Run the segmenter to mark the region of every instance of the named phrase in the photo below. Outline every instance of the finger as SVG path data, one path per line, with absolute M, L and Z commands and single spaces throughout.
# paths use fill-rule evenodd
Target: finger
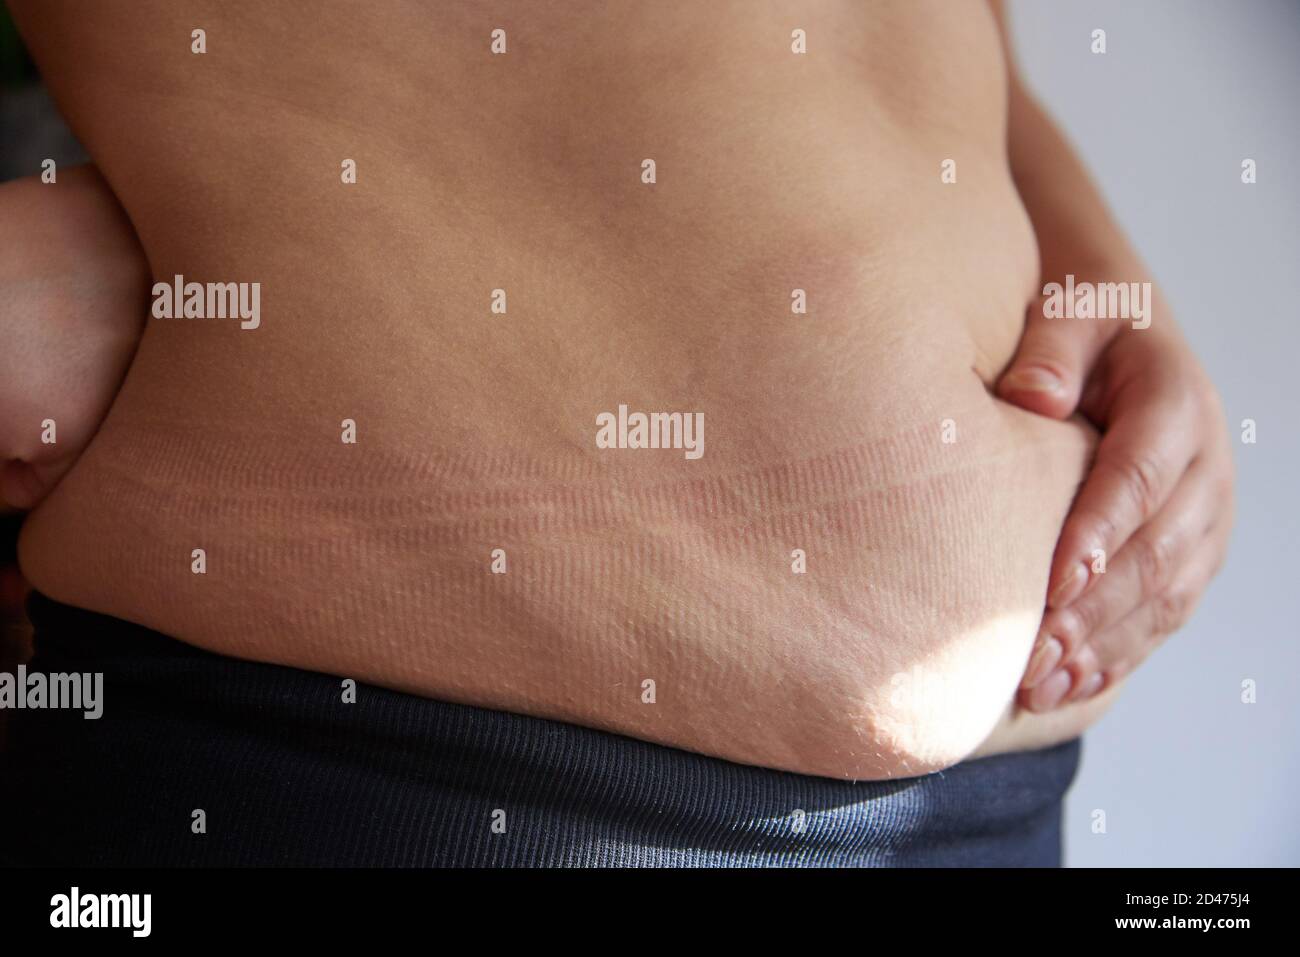
M 1098 448 L 1095 462 L 1065 523 L 1053 561 L 1047 602 L 1050 608 L 1062 608 L 1077 599 L 1089 586 L 1092 566 L 1099 554 L 1106 557 L 1116 555 L 1123 544 L 1163 506 L 1199 449 L 1198 416 L 1193 396 L 1179 383 L 1133 379 L 1120 391 L 1112 404 L 1112 421 Z
M 1137 531 L 1122 547 L 1092 588 L 1066 607 L 1047 611 L 1040 632 L 1040 641 L 1052 637 L 1062 646 L 1058 662 L 1070 661 L 1089 637 L 1111 627 L 1166 589 L 1201 544 L 1220 513 L 1222 489 L 1217 477 L 1221 471 L 1213 461 L 1195 459 L 1166 503 L 1152 520 Z M 1030 687 L 1045 675 L 1026 674 L 1025 686 Z
M 1032 687 L 1020 691 L 1018 699 L 1022 707 L 1036 713 L 1045 713 L 1054 709 L 1074 691 L 1078 675 L 1086 680 L 1088 676 L 1100 672 L 1095 651 L 1090 643 L 1085 643 L 1077 652 L 1069 664 L 1055 667 L 1039 682 Z M 1090 693 L 1096 693 L 1100 687 L 1091 689 Z
M 1039 713 L 1049 711 L 1062 704 L 1092 696 L 1121 679 L 1145 659 L 1158 640 L 1156 636 L 1167 634 L 1181 626 L 1193 609 L 1200 593 L 1218 571 L 1224 559 L 1232 524 L 1231 497 L 1226 495 L 1226 507 L 1220 509 L 1210 530 L 1202 536 L 1176 576 L 1173 583 L 1118 621 L 1079 644 L 1068 661 L 1063 659 L 1032 687 L 1020 690 L 1019 701 L 1024 708 Z
M 34 464 L 19 460 L 9 460 L 0 465 L 0 505 L 12 510 L 28 511 L 38 504 L 70 468 L 76 456 L 64 456 L 54 461 Z
M 1218 571 L 1226 554 L 1231 523 L 1230 519 L 1219 523 L 1209 532 L 1171 585 L 1158 595 L 1109 628 L 1090 639 L 1076 659 L 1062 668 L 1069 676 L 1069 691 L 1057 703 L 1068 703 L 1084 699 L 1121 680 L 1141 664 L 1168 636 L 1181 628 L 1190 617 L 1206 587 Z
M 1210 580 L 1217 575 L 1227 551 L 1227 539 L 1231 530 L 1231 518 L 1225 518 L 1212 529 L 1172 586 L 1083 646 L 1073 660 L 1054 671 L 1036 687 L 1021 693 L 1022 707 L 1039 713 L 1091 697 L 1122 680 L 1171 634 L 1186 624 Z
M 1075 411 L 1086 380 L 1098 357 L 1114 333 L 1114 323 L 1047 317 L 1043 315 L 1043 299 L 1039 298 L 1028 310 L 1025 329 L 1015 356 L 997 386 L 997 394 L 1007 401 L 1033 412 L 1062 420 Z

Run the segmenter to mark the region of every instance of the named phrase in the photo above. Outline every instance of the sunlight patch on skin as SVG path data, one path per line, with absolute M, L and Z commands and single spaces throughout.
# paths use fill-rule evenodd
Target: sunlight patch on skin
M 991 733 L 1011 699 L 1041 617 L 1037 612 L 1025 610 L 1000 615 L 955 637 L 905 671 L 892 674 L 887 692 L 889 707 L 880 710 L 890 719 L 878 725 L 877 736 L 898 754 L 907 755 L 917 774 L 952 765 L 974 751 Z

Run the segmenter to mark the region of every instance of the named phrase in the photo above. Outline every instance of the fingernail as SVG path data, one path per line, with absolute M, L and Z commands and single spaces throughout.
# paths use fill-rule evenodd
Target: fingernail
M 1028 665 L 1022 685 L 1026 689 L 1032 688 L 1042 680 L 1060 660 L 1063 654 L 1063 646 L 1056 638 L 1050 635 L 1040 635 Z
M 1055 708 L 1062 700 L 1069 691 L 1071 680 L 1069 672 L 1064 669 L 1057 669 L 1048 676 L 1034 691 L 1033 699 L 1040 710 L 1049 710 Z
M 1063 384 L 1060 378 L 1046 369 L 1035 366 L 1027 366 L 1014 369 L 1003 379 L 1003 387 L 1019 391 L 1042 392 L 1056 392 L 1060 390 Z
M 1079 595 L 1087 581 L 1087 572 L 1081 563 L 1075 563 L 1049 596 L 1048 605 L 1052 608 L 1059 608 L 1069 604 Z
M 1081 686 L 1075 697 L 1076 700 L 1082 700 L 1090 697 L 1099 691 L 1104 681 L 1103 675 L 1099 672 L 1091 675 Z

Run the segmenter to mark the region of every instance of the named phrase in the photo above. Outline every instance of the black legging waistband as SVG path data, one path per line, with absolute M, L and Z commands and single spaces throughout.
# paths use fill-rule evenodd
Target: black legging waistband
M 1080 758 L 1078 741 L 1042 751 L 965 762 L 940 774 L 889 782 L 851 783 L 749 767 L 569 724 L 421 698 L 362 684 L 345 704 L 341 678 L 292 668 L 242 661 L 202 651 L 142 627 L 33 595 L 28 608 L 37 632 L 28 674 L 103 674 L 102 717 L 89 721 L 76 709 L 30 709 L 12 712 L 9 748 L 0 758 L 0 853 L 8 863 L 91 865 L 615 866 L 632 865 L 1057 865 L 1060 860 L 1060 810 Z

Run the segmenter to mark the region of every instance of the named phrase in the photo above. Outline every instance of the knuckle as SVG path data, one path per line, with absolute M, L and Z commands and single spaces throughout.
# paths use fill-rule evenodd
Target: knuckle
M 1153 604 L 1153 632 L 1156 637 L 1168 635 L 1180 628 L 1186 621 L 1191 609 L 1192 597 L 1186 590 L 1177 589 L 1164 592 L 1156 598 Z
M 1160 463 L 1147 452 L 1119 459 L 1110 466 L 1117 474 L 1123 487 L 1140 519 L 1144 521 L 1153 514 L 1161 501 L 1162 479 L 1162 469 Z
M 1143 648 L 1143 660 L 1156 652 L 1165 642 L 1172 632 L 1166 633 L 1154 634 L 1149 637 Z
M 1219 471 L 1215 478 L 1212 486 L 1216 501 L 1224 508 L 1230 507 L 1234 496 L 1235 486 L 1235 477 L 1231 468 L 1224 468 Z
M 1217 422 L 1227 420 L 1221 395 L 1208 376 L 1199 376 L 1199 387 L 1196 391 L 1201 408 L 1207 416 L 1212 418 Z
M 1084 645 L 1087 637 L 1094 629 L 1098 614 L 1094 601 L 1081 600 L 1059 615 L 1051 632 L 1063 645 L 1063 658 L 1073 658 Z
M 1172 577 L 1174 562 L 1174 543 L 1170 538 L 1162 536 L 1139 535 L 1131 543 L 1143 593 L 1147 595 L 1159 595 L 1164 589 Z
M 1233 467 L 1229 465 L 1222 469 L 1214 486 L 1215 500 L 1219 518 L 1224 521 L 1230 526 L 1234 519 L 1236 504 L 1236 485 Z
M 1066 667 L 1073 677 L 1074 684 L 1078 686 L 1094 673 L 1100 670 L 1101 664 L 1097 651 L 1091 643 L 1086 643 L 1079 650 L 1076 656 L 1067 663 Z
M 1209 580 L 1215 578 L 1222 572 L 1227 560 L 1227 552 L 1226 548 L 1220 548 L 1217 552 L 1212 562 L 1209 576 Z
M 1119 527 L 1112 517 L 1104 513 L 1090 510 L 1071 530 L 1069 541 L 1071 550 L 1086 553 L 1088 549 L 1099 546 L 1112 552 L 1119 536 Z
M 1108 665 L 1105 672 L 1107 686 L 1111 686 L 1125 679 L 1134 669 L 1139 662 L 1126 658 L 1112 662 Z

